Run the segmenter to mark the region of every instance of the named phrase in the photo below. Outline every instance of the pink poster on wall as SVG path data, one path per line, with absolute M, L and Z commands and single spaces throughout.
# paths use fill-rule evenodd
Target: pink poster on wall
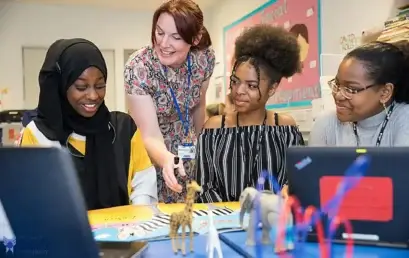
M 320 0 L 276 0 L 267 3 L 230 25 L 224 28 L 224 58 L 226 79 L 225 84 L 228 88 L 230 78 L 229 78 L 232 65 L 232 59 L 234 55 L 234 44 L 235 40 L 245 28 L 256 24 L 265 23 L 271 24 L 275 26 L 281 26 L 290 31 L 296 36 L 300 45 L 301 51 L 300 55 L 303 66 L 302 72 L 291 77 L 282 80 L 274 96 L 271 97 L 267 104 L 267 108 L 303 107 L 311 105 L 311 100 L 320 97 L 320 13 Z

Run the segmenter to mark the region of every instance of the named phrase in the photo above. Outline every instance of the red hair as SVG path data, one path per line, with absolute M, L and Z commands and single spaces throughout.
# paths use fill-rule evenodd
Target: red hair
M 156 43 L 156 39 L 155 35 L 157 23 L 159 16 L 163 13 L 168 13 L 174 18 L 177 30 L 178 33 L 185 42 L 192 45 L 192 49 L 196 49 L 200 50 L 208 48 L 212 44 L 210 36 L 207 30 L 203 24 L 203 14 L 200 8 L 194 1 L 190 0 L 169 0 L 161 5 L 155 12 L 153 16 L 153 20 L 151 36 L 151 40 L 153 45 Z M 197 45 L 193 45 L 194 39 L 199 36 L 202 37 Z

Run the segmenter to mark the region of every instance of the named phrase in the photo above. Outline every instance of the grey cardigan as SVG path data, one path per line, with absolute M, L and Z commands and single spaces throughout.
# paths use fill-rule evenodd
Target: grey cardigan
M 337 118 L 336 111 L 330 111 L 324 113 L 317 118 L 312 129 L 309 140 L 309 146 L 357 146 L 356 138 L 352 128 L 353 128 L 351 123 L 341 123 Z M 384 130 L 384 133 L 381 141 L 380 146 L 409 146 L 409 104 L 396 104 L 392 113 L 389 121 Z M 360 144 L 360 146 L 367 146 L 365 147 L 375 146 L 377 138 L 381 129 L 381 126 L 386 116 L 386 112 L 384 111 L 357 123 L 357 128 Z

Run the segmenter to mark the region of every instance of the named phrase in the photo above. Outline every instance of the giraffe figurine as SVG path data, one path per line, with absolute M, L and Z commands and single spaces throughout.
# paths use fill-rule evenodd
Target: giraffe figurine
M 169 237 L 170 235 L 173 250 L 176 255 L 180 249 L 182 254 L 186 256 L 185 236 L 186 238 L 186 225 L 189 229 L 190 251 L 193 252 L 193 234 L 192 221 L 193 217 L 192 213 L 193 213 L 192 207 L 195 199 L 196 192 L 201 192 L 202 188 L 198 185 L 196 181 L 192 181 L 187 184 L 187 189 L 186 204 L 184 210 L 177 212 L 172 213 L 170 217 L 170 232 Z M 180 227 L 182 227 L 181 242 L 181 246 L 179 246 L 176 240 L 178 235 L 178 231 Z

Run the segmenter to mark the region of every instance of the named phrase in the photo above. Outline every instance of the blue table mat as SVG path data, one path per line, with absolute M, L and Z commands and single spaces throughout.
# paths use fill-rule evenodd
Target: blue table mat
M 207 235 L 200 235 L 194 237 L 194 252 L 190 254 L 189 240 L 186 240 L 186 256 L 183 256 L 180 252 L 176 256 L 173 252 L 171 242 L 170 240 L 150 241 L 147 251 L 145 253 L 144 258 L 159 258 L 182 257 L 187 257 L 204 258 L 208 257 L 206 250 L 207 239 Z M 221 245 L 222 249 L 223 257 L 233 258 L 237 258 L 242 257 L 236 252 L 228 246 L 221 241 Z M 217 253 L 215 252 L 213 257 L 217 258 Z
M 354 245 L 354 250 L 353 257 L 356 258 L 409 258 L 409 249 L 403 249 L 379 247 L 362 246 L 358 245 Z M 242 252 L 247 254 L 247 257 L 255 257 L 255 252 L 254 247 L 250 247 L 245 245 L 246 237 L 246 232 L 229 232 L 227 233 L 222 233 L 222 239 L 225 238 L 228 242 L 233 243 L 240 248 Z M 303 253 L 294 257 L 311 258 L 320 258 L 320 253 L 317 243 L 304 243 Z M 345 258 L 346 250 L 346 245 L 338 244 L 333 244 L 333 256 L 330 258 Z M 262 251 L 263 257 L 273 258 L 278 256 L 273 254 L 273 245 L 269 246 L 263 246 Z

